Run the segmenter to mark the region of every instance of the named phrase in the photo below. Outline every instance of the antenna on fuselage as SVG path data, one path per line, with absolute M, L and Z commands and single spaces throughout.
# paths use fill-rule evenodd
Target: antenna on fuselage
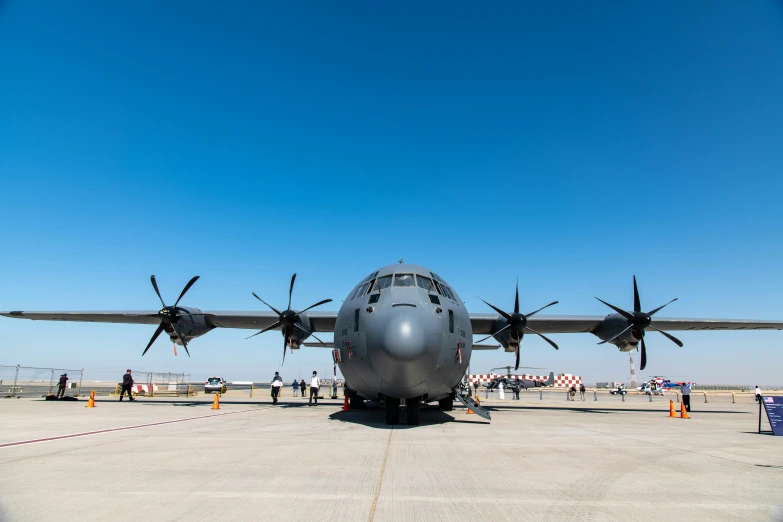
M 398 261 L 399 264 L 404 264 L 404 259 L 402 258 L 401 257 Z

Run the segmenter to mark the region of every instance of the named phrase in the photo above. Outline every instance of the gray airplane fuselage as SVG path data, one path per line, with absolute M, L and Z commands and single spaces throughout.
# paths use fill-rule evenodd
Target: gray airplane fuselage
M 369 275 L 353 289 L 344 302 L 338 314 L 334 333 L 335 349 L 339 351 L 339 367 L 349 387 L 365 399 L 374 400 L 383 397 L 406 399 L 418 397 L 428 401 L 435 401 L 449 396 L 465 374 L 470 359 L 472 347 L 472 329 L 469 315 L 463 303 L 448 283 L 424 267 L 410 264 L 396 264 L 384 267 Z

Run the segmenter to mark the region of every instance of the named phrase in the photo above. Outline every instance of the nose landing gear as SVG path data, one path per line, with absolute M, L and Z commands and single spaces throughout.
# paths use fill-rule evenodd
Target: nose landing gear
M 401 400 L 397 398 L 385 397 L 386 417 L 386 423 L 390 425 L 395 425 L 399 423 L 400 408 Z M 410 398 L 405 399 L 406 412 L 408 425 L 419 425 L 420 419 L 419 413 L 420 409 L 421 397 Z
M 386 412 L 386 423 L 390 425 L 395 425 L 399 423 L 399 412 L 400 400 L 395 398 L 387 397 L 385 398 Z

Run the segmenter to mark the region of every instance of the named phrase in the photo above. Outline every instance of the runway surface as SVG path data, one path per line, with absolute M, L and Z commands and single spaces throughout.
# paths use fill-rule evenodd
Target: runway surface
M 560 393 L 538 401 L 538 393 L 524 395 L 522 401 L 482 401 L 493 410 L 491 425 L 459 408 L 446 414 L 432 407 L 421 412 L 421 426 L 386 426 L 382 409 L 341 411 L 342 401 L 321 401 L 317 407 L 306 407 L 306 400 L 288 397 L 276 408 L 265 398 L 224 397 L 219 411 L 210 410 L 211 396 L 188 400 L 139 398 L 135 403 L 99 400 L 95 409 L 85 409 L 86 402 L 53 402 L 31 399 L 5 399 L 0 402 L 0 521 L 145 519 L 230 521 L 245 520 L 307 521 L 598 520 L 641 520 L 675 518 L 706 520 L 779 520 L 783 498 L 783 438 L 757 434 L 757 406 L 752 403 L 699 403 L 696 399 L 690 420 L 668 418 L 668 399 L 631 396 L 625 400 L 601 394 L 598 401 L 566 402 Z

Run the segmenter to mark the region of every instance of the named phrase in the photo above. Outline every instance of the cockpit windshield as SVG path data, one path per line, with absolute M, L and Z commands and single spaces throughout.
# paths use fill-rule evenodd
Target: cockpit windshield
M 414 274 L 395 274 L 394 287 L 414 287 L 415 285 L 414 278 Z
M 431 279 L 421 275 L 417 275 L 416 278 L 417 282 L 417 286 L 423 289 L 428 292 L 433 291 L 433 285 Z
M 388 275 L 380 277 L 376 280 L 375 286 L 374 284 L 372 291 L 377 291 L 385 289 L 390 287 L 392 282 L 392 275 Z

